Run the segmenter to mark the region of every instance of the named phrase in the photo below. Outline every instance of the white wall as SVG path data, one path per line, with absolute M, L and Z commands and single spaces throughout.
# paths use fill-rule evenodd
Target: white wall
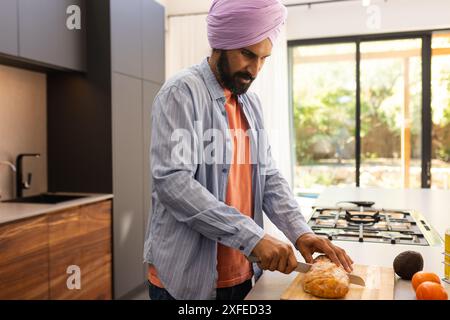
M 207 36 L 207 30 L 206 15 L 194 15 L 192 16 L 185 16 L 169 18 L 166 25 L 167 29 L 166 38 L 166 77 L 167 79 L 171 77 L 182 69 L 199 63 L 206 57 L 210 55 L 211 51 Z
M 189 14 L 194 13 L 201 13 L 208 12 L 212 0 L 159 0 L 159 2 L 164 1 L 166 6 L 168 16 L 169 15 Z M 281 2 L 284 4 L 300 3 L 305 2 L 309 3 L 314 2 L 321 1 L 323 0 L 282 0 Z
M 450 0 L 391 0 L 387 1 L 381 0 L 372 0 L 372 5 L 368 8 L 363 7 L 359 1 L 317 5 L 309 8 L 305 6 L 289 8 L 289 14 L 287 26 L 288 30 L 288 40 L 314 38 L 332 37 L 361 34 L 382 33 L 424 30 L 431 29 L 450 28 Z M 379 20 L 377 21 L 377 10 L 379 10 Z
M 47 192 L 47 119 L 46 74 L 0 65 L 0 161 L 5 160 L 14 163 L 17 155 L 21 153 L 41 153 L 41 158 L 25 158 L 23 176 L 26 180 L 28 172 L 33 174 L 30 190 L 24 190 L 24 196 Z M 5 200 L 15 197 L 15 175 L 8 166 L 0 165 L 0 196 Z
M 288 40 L 339 36 L 365 34 L 423 30 L 430 29 L 450 28 L 450 0 L 372 0 L 371 4 L 379 7 L 380 13 L 379 28 L 371 28 L 370 23 L 376 20 L 375 14 L 376 8 L 366 8 L 362 6 L 360 1 L 355 1 L 327 4 L 312 5 L 310 9 L 306 6 L 288 7 L 287 35 Z M 186 14 L 193 13 L 208 12 L 211 0 L 158 0 L 166 5 L 167 15 Z M 315 2 L 320 0 L 283 0 L 284 4 Z M 375 10 L 368 14 L 367 10 Z
M 166 3 L 166 14 L 170 16 L 171 15 L 186 14 L 194 13 L 207 12 L 212 1 L 210 0 L 164 0 Z

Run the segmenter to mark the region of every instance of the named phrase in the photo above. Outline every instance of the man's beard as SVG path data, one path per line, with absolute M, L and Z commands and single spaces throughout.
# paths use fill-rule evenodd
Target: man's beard
M 254 79 L 250 73 L 246 72 L 236 72 L 230 76 L 230 69 L 227 57 L 225 51 L 221 51 L 217 66 L 217 68 L 222 84 L 228 89 L 235 95 L 245 94 L 254 80 Z M 240 79 L 249 80 L 251 81 L 247 84 L 240 82 Z

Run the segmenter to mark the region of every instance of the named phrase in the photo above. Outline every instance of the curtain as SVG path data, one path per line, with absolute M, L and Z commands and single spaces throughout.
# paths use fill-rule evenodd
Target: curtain
M 206 15 L 194 15 L 190 16 L 169 17 L 168 22 L 167 46 L 166 50 L 167 54 L 166 61 L 166 74 L 169 78 L 178 72 L 183 69 L 199 63 L 206 57 L 210 55 L 211 51 L 207 37 L 207 32 Z
M 261 101 L 264 114 L 265 125 L 272 148 L 272 154 L 277 166 L 290 185 L 292 178 L 290 131 L 290 118 L 288 92 L 288 73 L 286 28 L 284 27 L 272 51 L 272 55 L 266 60 L 265 64 L 249 90 L 257 93 Z M 189 66 L 199 63 L 212 52 L 207 39 L 206 15 L 194 15 L 188 16 L 168 17 L 166 72 L 168 77 Z
M 265 125 L 272 148 L 272 153 L 278 168 L 291 185 L 292 179 L 291 150 L 290 135 L 290 125 L 288 73 L 288 60 L 287 45 L 286 28 L 283 28 L 275 45 L 272 50 L 272 55 L 267 59 L 258 76 L 250 88 L 250 90 L 258 94 L 262 104 Z

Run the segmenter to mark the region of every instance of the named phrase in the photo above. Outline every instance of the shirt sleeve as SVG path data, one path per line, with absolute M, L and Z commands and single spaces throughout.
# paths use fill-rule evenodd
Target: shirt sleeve
M 152 116 L 151 169 L 154 187 L 158 197 L 169 213 L 178 221 L 184 223 L 204 236 L 225 245 L 239 250 L 248 257 L 255 246 L 264 237 L 264 230 L 257 225 L 252 219 L 242 214 L 234 208 L 220 201 L 195 179 L 197 164 L 195 156 L 199 139 L 194 128 L 194 109 L 192 99 L 187 92 L 181 88 L 175 86 L 164 89 L 155 99 Z

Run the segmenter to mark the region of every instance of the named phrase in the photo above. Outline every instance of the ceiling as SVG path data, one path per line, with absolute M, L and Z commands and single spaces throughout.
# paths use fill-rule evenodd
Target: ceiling
M 165 3 L 167 14 L 170 15 L 187 14 L 208 12 L 209 8 L 212 0 L 182 0 L 184 1 L 176 0 L 156 0 L 164 5 Z M 287 5 L 291 4 L 312 3 L 320 1 L 325 1 L 323 0 L 281 0 L 282 3 Z

